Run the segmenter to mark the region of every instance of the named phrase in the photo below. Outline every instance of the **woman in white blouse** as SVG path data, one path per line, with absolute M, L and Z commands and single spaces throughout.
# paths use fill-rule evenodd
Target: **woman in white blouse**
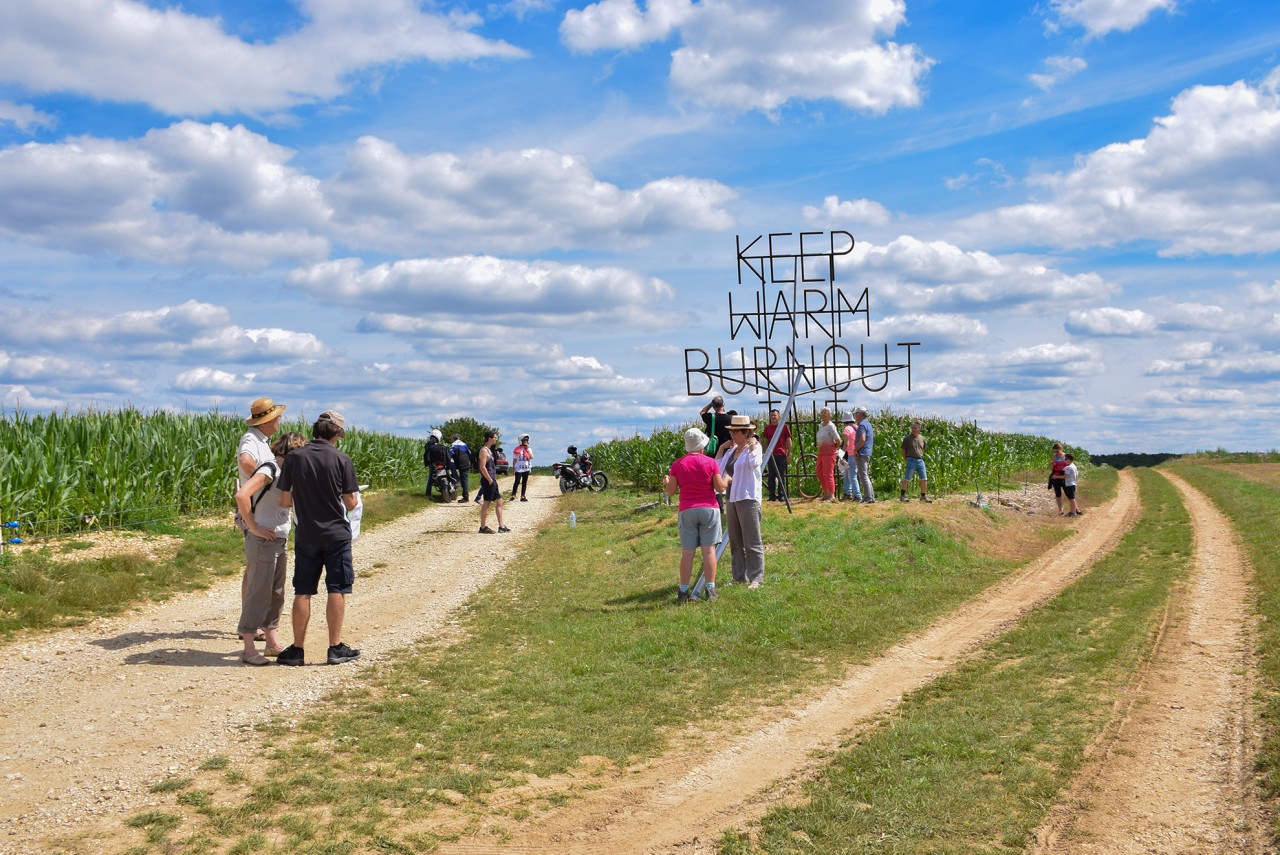
M 762 476 L 763 447 L 755 437 L 755 425 L 747 415 L 734 415 L 728 427 L 733 445 L 720 459 L 721 471 L 729 481 L 726 511 L 731 557 L 732 578 L 735 583 L 747 583 L 750 590 L 762 585 L 764 573 L 764 550 L 761 530 L 763 485 Z

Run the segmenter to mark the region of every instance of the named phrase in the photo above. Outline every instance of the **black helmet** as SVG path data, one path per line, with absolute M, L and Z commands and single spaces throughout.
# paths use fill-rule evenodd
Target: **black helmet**
M 567 449 L 567 453 L 575 456 L 578 452 L 577 445 L 570 445 Z

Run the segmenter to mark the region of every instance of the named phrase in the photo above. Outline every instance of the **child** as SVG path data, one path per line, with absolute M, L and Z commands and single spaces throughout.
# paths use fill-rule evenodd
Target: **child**
M 1074 463 L 1073 454 L 1065 454 L 1065 460 L 1067 464 L 1063 470 L 1064 477 L 1063 482 L 1063 489 L 1070 503 L 1070 511 L 1066 516 L 1078 516 L 1083 515 L 1077 503 L 1076 494 L 1077 490 L 1078 470 Z

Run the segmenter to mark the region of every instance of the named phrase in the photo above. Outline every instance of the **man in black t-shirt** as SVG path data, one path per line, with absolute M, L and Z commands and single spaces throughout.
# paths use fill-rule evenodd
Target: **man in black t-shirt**
M 730 442 L 729 424 L 733 416 L 737 415 L 736 411 L 731 410 L 725 411 L 725 402 L 722 396 L 716 395 L 710 402 L 701 409 L 700 415 L 706 428 L 705 432 L 712 440 L 703 452 L 710 456 L 716 456 L 720 449 L 726 448 Z
M 312 429 L 313 441 L 286 456 L 278 482 L 281 506 L 294 508 L 297 520 L 295 535 L 294 601 L 292 611 L 294 642 L 278 656 L 279 665 L 305 665 L 304 644 L 311 611 L 311 597 L 316 593 L 323 568 L 327 593 L 326 612 L 329 640 L 327 660 L 330 665 L 355 660 L 361 654 L 341 641 L 346 595 L 351 593 L 354 577 L 351 548 L 352 533 L 347 514 L 357 507 L 359 488 L 353 463 L 349 457 L 334 446 L 335 441 L 345 435 L 343 415 L 329 409 L 320 415 Z

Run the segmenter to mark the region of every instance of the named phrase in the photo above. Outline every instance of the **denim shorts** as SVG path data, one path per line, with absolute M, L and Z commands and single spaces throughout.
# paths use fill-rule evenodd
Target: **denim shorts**
M 355 574 L 352 560 L 351 541 L 347 540 L 315 544 L 300 543 L 295 538 L 293 587 L 296 596 L 316 595 L 322 568 L 325 573 L 326 591 L 331 594 L 351 594 Z
M 905 469 L 902 481 L 911 481 L 913 473 L 917 473 L 921 481 L 928 480 L 924 458 L 919 458 L 907 457 L 905 460 Z
M 714 507 L 698 507 L 679 511 L 679 533 L 682 550 L 693 550 L 699 547 L 717 545 L 721 539 L 720 509 Z

